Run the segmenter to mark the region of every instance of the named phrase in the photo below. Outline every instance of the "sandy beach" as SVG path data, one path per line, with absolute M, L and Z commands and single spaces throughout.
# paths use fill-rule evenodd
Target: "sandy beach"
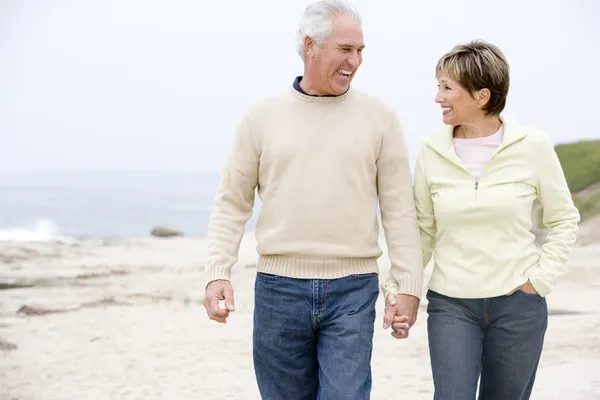
M 0 292 L 0 400 L 199 399 L 260 399 L 254 379 L 251 346 L 253 290 L 256 256 L 253 234 L 249 234 L 243 239 L 239 264 L 234 268 L 232 280 L 236 291 L 236 309 L 226 326 L 208 320 L 201 303 L 203 292 L 203 265 L 207 245 L 202 238 L 67 241 L 63 242 L 0 242 L 1 283 L 5 286 Z M 569 264 L 569 271 L 548 299 L 551 317 L 533 399 L 600 399 L 600 315 L 596 305 L 600 303 L 600 245 L 576 246 Z M 380 295 L 373 356 L 373 399 L 432 399 L 432 387 L 427 346 L 425 298 L 416 324 L 407 340 L 395 340 L 382 327 L 383 303 Z M 387 258 L 385 254 L 380 260 L 382 276 L 387 276 Z

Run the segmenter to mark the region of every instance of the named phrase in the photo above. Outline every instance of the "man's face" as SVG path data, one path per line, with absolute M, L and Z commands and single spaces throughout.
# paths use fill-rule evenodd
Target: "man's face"
M 315 77 L 314 85 L 319 95 L 340 95 L 347 91 L 356 72 L 362 61 L 362 53 L 364 46 L 362 30 L 358 22 L 352 17 L 343 15 L 334 19 L 330 36 L 326 40 L 322 49 L 314 44 L 309 49 L 307 56 L 311 57 L 308 74 Z

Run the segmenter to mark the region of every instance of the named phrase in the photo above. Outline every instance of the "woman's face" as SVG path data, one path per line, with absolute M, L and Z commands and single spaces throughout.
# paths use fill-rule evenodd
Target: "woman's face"
M 454 127 L 468 123 L 480 118 L 485 115 L 484 111 L 480 109 L 478 100 L 457 82 L 451 79 L 442 70 L 437 78 L 439 87 L 435 102 L 441 105 L 442 109 L 443 123 Z

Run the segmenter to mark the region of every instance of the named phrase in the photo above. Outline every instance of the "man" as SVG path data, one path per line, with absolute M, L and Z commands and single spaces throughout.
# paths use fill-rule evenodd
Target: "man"
M 303 15 L 298 32 L 298 51 L 304 63 L 304 73 L 283 93 L 266 98 L 249 107 L 237 128 L 232 150 L 223 171 L 212 213 L 209 230 L 208 282 L 204 304 L 211 319 L 224 323 L 234 309 L 233 289 L 229 281 L 231 268 L 237 262 L 239 246 L 248 220 L 252 215 L 255 188 L 263 201 L 256 231 L 259 255 L 255 288 L 253 351 L 256 378 L 262 399 L 369 399 L 371 388 L 371 359 L 376 303 L 379 291 L 377 258 L 381 256 L 377 207 L 378 200 L 391 263 L 391 272 L 386 285 L 385 329 L 390 326 L 395 315 L 405 316 L 392 336 L 404 338 L 415 320 L 423 282 L 420 241 L 413 198 L 412 183 L 404 136 L 397 116 L 391 107 L 375 97 L 351 88 L 350 84 L 362 62 L 364 43 L 359 15 L 346 2 L 326 0 L 309 5 Z M 219 300 L 224 300 L 226 309 L 219 308 Z

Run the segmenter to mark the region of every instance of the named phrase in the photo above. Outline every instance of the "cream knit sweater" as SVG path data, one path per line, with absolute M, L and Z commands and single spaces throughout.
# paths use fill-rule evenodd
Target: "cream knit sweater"
M 392 270 L 386 282 L 386 292 L 407 293 L 421 298 L 423 281 L 422 255 L 413 196 L 412 183 L 404 135 L 395 111 L 387 104 L 375 97 L 354 89 L 341 96 L 331 97 L 307 96 L 290 87 L 286 92 L 256 102 L 244 114 L 236 130 L 232 149 L 222 173 L 209 225 L 209 254 L 206 269 L 208 280 L 230 279 L 231 268 L 238 261 L 238 251 L 247 220 L 251 217 L 256 189 L 262 201 L 255 234 L 258 244 L 258 271 L 287 277 L 329 279 L 379 271 L 377 260 L 383 253 L 379 245 L 378 200 Z

